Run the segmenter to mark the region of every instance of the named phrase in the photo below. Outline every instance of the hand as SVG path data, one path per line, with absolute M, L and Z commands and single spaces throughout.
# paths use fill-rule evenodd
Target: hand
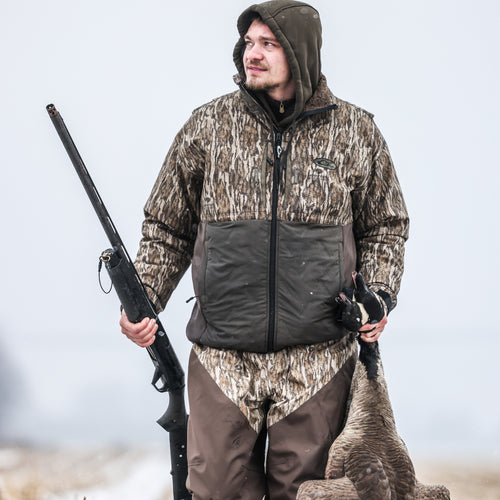
M 385 327 L 387 323 L 387 317 L 385 314 L 381 321 L 377 323 L 368 323 L 362 326 L 358 331 L 362 340 L 369 343 L 374 342 L 378 340 Z
M 124 310 L 122 310 L 121 318 L 119 324 L 120 324 L 122 333 L 135 343 L 141 347 L 146 347 L 150 345 L 154 342 L 158 326 L 155 319 L 145 318 L 140 323 L 133 323 L 129 321 Z
M 367 342 L 375 342 L 379 338 L 387 323 L 386 308 L 385 304 L 381 297 L 367 287 L 361 273 L 353 273 L 354 289 L 345 286 L 343 290 L 335 300 L 340 306 L 340 310 L 339 319 L 349 331 L 359 332 L 361 339 Z

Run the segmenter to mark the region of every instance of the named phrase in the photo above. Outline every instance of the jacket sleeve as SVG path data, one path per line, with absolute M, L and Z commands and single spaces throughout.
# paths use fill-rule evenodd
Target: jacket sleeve
M 203 180 L 203 171 L 205 156 L 196 133 L 195 121 L 192 117 L 177 135 L 168 153 L 144 210 L 145 217 L 142 227 L 142 237 L 135 262 L 136 268 L 157 311 L 163 310 L 170 296 L 190 264 L 197 232 L 199 217 L 200 198 Z
M 409 219 L 398 179 L 385 141 L 375 124 L 370 120 L 371 140 L 370 138 L 372 152 L 370 170 L 363 188 L 353 191 L 354 222 L 353 226 L 357 250 L 357 268 L 363 275 L 368 286 L 373 290 L 383 296 L 390 310 L 395 307 L 404 267 L 404 244 L 408 237 L 409 227 Z

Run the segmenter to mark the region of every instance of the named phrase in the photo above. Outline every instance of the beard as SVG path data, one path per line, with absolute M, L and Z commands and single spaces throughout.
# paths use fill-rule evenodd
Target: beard
M 250 90 L 255 91 L 259 91 L 268 92 L 275 89 L 279 87 L 279 83 L 253 81 L 248 79 L 247 79 L 245 83 L 245 86 Z
M 284 71 L 273 71 L 267 66 L 249 61 L 245 67 L 245 75 L 246 79 L 245 83 L 245 87 L 249 90 L 256 92 L 263 92 L 269 94 L 274 94 L 281 95 L 280 88 L 288 95 L 284 97 L 291 98 L 295 93 L 295 91 L 291 74 Z M 247 66 L 251 67 L 251 66 L 265 70 L 260 73 L 256 73 L 247 70 Z M 288 94 L 294 94 L 289 96 Z
M 256 91 L 260 91 L 267 92 L 272 90 L 278 87 L 280 85 L 275 81 L 268 79 L 269 75 L 268 68 L 261 66 L 260 64 L 250 60 L 249 64 L 253 66 L 259 67 L 266 70 L 265 77 L 264 79 L 260 78 L 256 76 L 250 75 L 246 72 L 246 67 L 245 70 L 245 74 L 246 80 L 245 85 L 249 90 Z

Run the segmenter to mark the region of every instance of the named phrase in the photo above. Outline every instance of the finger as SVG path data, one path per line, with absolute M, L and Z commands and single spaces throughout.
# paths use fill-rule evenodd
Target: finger
M 381 321 L 375 325 L 371 325 L 375 327 L 369 330 L 364 330 L 360 329 L 359 331 L 361 339 L 367 342 L 372 342 L 376 341 L 384 330 L 386 325 L 387 321 Z M 365 327 L 369 325 L 364 325 Z
M 153 335 L 150 339 L 142 341 L 143 342 L 135 342 L 138 346 L 143 347 L 147 347 L 152 344 L 153 344 L 155 340 L 155 336 Z
M 150 331 L 152 323 L 156 321 L 154 319 L 146 318 L 142 318 L 144 319 L 137 323 L 133 323 L 127 320 L 123 320 L 122 331 L 124 330 L 134 335 L 139 335 L 143 332 Z
M 119 323 L 123 330 L 124 329 L 129 330 L 140 329 L 144 328 L 147 324 L 149 320 L 149 318 L 142 318 L 144 319 L 140 322 L 136 323 L 131 322 L 128 318 L 124 310 L 123 309 Z
M 138 338 L 136 343 L 142 347 L 145 347 L 152 344 L 155 339 L 155 335 L 158 329 L 158 325 L 153 318 L 149 323 L 145 333 Z
M 140 322 L 141 328 L 133 328 L 132 333 L 137 339 L 142 340 L 148 339 L 157 332 L 158 326 L 155 320 L 146 318 L 148 320 L 142 325 L 143 322 Z
M 387 323 L 387 316 L 384 316 L 379 322 L 375 323 L 367 323 L 362 326 L 359 330 L 360 334 L 362 332 L 370 332 L 375 330 L 376 329 L 384 329 Z
M 377 324 L 366 323 L 357 331 L 360 333 L 368 333 L 372 332 L 377 328 Z
M 143 343 L 152 343 L 151 340 L 157 332 L 158 326 L 154 319 L 148 320 L 145 323 L 146 326 L 144 328 L 140 329 L 135 328 L 135 324 L 133 329 L 125 328 L 122 329 L 122 333 L 128 338 L 139 345 Z
M 369 333 L 362 333 L 360 334 L 360 338 L 364 341 L 368 343 L 372 343 L 378 340 L 382 332 L 377 330 L 376 331 Z
M 153 333 L 149 333 L 151 334 L 145 335 L 140 337 L 136 335 L 125 334 L 128 339 L 132 341 L 136 344 L 142 347 L 145 347 L 152 344 L 153 343 L 155 339 L 155 334 Z
M 388 315 L 384 315 L 384 317 L 380 320 L 381 321 L 377 324 L 383 328 L 381 329 L 385 328 L 385 327 L 388 321 L 387 316 Z

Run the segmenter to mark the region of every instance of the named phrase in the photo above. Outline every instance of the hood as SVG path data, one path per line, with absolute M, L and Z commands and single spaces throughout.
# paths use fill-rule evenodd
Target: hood
M 243 53 L 245 49 L 244 37 L 255 14 L 259 15 L 264 23 L 269 27 L 284 50 L 294 79 L 296 95 L 296 100 L 294 114 L 286 121 L 290 122 L 300 114 L 305 104 L 315 91 L 321 77 L 321 64 L 320 51 L 322 43 L 322 29 L 319 13 L 311 6 L 302 2 L 290 0 L 272 0 L 260 4 L 256 4 L 246 9 L 238 19 L 237 26 L 240 36 L 233 53 L 233 59 L 237 68 L 241 81 L 245 83 L 245 75 L 243 61 Z

